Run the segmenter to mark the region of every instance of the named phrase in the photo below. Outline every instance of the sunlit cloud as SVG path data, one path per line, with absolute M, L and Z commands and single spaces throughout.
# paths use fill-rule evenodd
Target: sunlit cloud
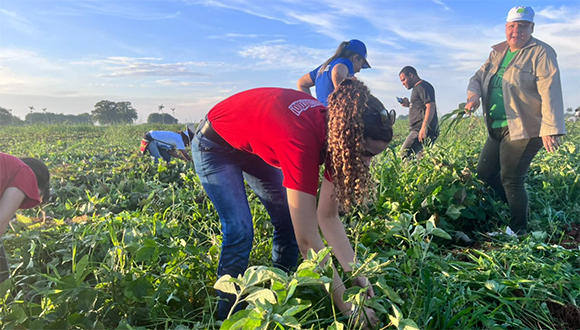
M 102 70 L 110 72 L 105 74 L 97 74 L 96 77 L 122 78 L 133 77 L 148 77 L 171 76 L 185 76 L 205 78 L 210 76 L 209 74 L 191 70 L 190 67 L 198 66 L 206 66 L 206 63 L 187 62 L 181 63 L 158 63 L 162 59 L 154 58 L 109 57 L 103 60 L 99 60 L 88 62 L 76 62 L 76 64 L 95 65 L 100 66 Z
M 302 69 L 308 65 L 313 70 L 315 66 L 319 65 L 333 54 L 334 50 L 323 50 L 310 48 L 302 46 L 288 45 L 289 44 L 275 45 L 260 44 L 249 46 L 237 53 L 243 57 L 259 60 L 257 68 L 268 70 L 273 68 L 298 69 Z
M 163 86 L 210 86 L 214 85 L 214 83 L 206 82 L 197 82 L 181 81 L 170 79 L 160 79 L 155 81 L 157 84 Z

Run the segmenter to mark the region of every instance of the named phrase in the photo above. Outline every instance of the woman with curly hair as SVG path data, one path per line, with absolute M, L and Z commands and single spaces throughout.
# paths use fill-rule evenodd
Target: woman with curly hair
M 334 255 L 345 271 L 350 271 L 355 255 L 339 216 L 339 209 L 347 210 L 370 199 L 371 181 L 369 170 L 371 158 L 385 150 L 392 138 L 393 112 L 388 112 L 362 82 L 347 78 L 330 97 L 328 109 L 314 98 L 296 90 L 276 88 L 260 88 L 242 92 L 230 97 L 213 107 L 199 126 L 192 142 L 192 150 L 196 171 L 205 190 L 219 214 L 223 235 L 222 251 L 218 268 L 218 277 L 228 274 L 235 278 L 246 270 L 254 234 L 252 220 L 244 183 L 244 178 L 260 199 L 269 214 L 274 227 L 272 256 L 274 266 L 287 270 L 296 267 L 298 249 L 305 257 L 309 249 L 319 251 L 325 247 L 319 232 L 319 227 Z M 344 314 L 349 314 L 351 305 L 341 299 L 346 288 L 336 274 L 332 291 L 336 305 Z M 218 292 L 221 299 L 218 306 L 218 319 L 226 319 L 232 312 L 233 296 Z M 319 166 L 325 164 L 324 178 L 319 190 Z M 356 278 L 354 284 L 367 287 L 367 278 Z M 370 320 L 376 321 L 373 310 L 367 310 Z M 369 296 L 374 294 L 369 285 Z

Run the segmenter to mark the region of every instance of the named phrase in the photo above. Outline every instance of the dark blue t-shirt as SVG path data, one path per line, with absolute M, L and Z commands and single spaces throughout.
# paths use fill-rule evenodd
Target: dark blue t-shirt
M 330 62 L 326 67 L 324 71 L 319 74 L 320 66 L 314 70 L 310 72 L 310 77 L 315 84 L 316 98 L 322 103 L 326 106 L 328 105 L 328 97 L 334 90 L 334 86 L 332 80 L 332 71 L 335 66 L 340 63 L 345 65 L 349 72 L 347 77 L 354 77 L 354 72 L 353 65 L 350 59 L 344 58 L 337 58 Z

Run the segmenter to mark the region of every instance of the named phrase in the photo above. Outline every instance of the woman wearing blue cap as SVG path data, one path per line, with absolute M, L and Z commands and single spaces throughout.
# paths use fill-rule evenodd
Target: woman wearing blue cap
M 361 69 L 370 68 L 367 58 L 367 51 L 364 43 L 356 39 L 351 40 L 342 42 L 333 56 L 317 68 L 301 77 L 298 81 L 297 86 L 299 90 L 311 95 L 310 88 L 315 86 L 316 96 L 318 100 L 326 106 L 328 97 L 340 83 L 346 78 L 354 77 L 354 74 L 360 72 Z

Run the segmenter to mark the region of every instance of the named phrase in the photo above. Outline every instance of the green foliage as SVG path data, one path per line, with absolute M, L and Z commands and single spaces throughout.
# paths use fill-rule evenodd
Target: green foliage
M 168 114 L 162 113 L 164 114 L 155 113 L 151 113 L 147 118 L 147 123 L 152 124 L 178 124 L 178 120 L 172 116 Z
M 76 115 L 70 115 L 60 114 L 49 112 L 32 112 L 25 115 L 25 120 L 26 124 L 89 124 L 93 124 L 93 119 L 89 113 L 83 113 Z
M 17 125 L 21 125 L 23 124 L 22 120 L 12 114 L 12 110 L 10 109 L 6 109 L 2 107 L 0 107 L 0 126 Z
M 358 210 L 342 217 L 358 259 L 349 272 L 336 268 L 348 286 L 344 299 L 355 304 L 351 319 L 335 312 L 329 292 L 332 274 L 328 249 L 309 254 L 295 272 L 285 273 L 270 266 L 272 228 L 267 213 L 254 194 L 248 193 L 254 219 L 255 239 L 248 270 L 239 278 L 215 278 L 222 237 L 218 216 L 202 188 L 191 163 L 179 162 L 154 164 L 148 157 L 139 157 L 139 141 L 147 130 L 179 130 L 179 126 L 151 125 L 100 126 L 86 125 L 36 125 L 21 127 L 0 126 L 0 150 L 18 156 L 31 156 L 45 160 L 52 174 L 52 199 L 42 210 L 22 210 L 3 238 L 12 276 L 0 285 L 0 329 L 339 329 L 358 329 L 357 320 L 364 318 L 363 307 L 373 308 L 380 320 L 379 329 L 566 329 L 565 321 L 555 315 L 550 306 L 580 306 L 580 250 L 560 247 L 565 227 L 580 224 L 580 136 L 571 122 L 561 148 L 553 155 L 542 150 L 533 161 L 526 183 L 530 198 L 531 235 L 518 239 L 503 238 L 480 242 L 473 248 L 454 247 L 456 231 L 464 231 L 475 239 L 479 233 L 507 224 L 506 208 L 473 173 L 486 135 L 481 117 L 462 118 L 418 160 L 402 161 L 397 152 L 408 131 L 406 122 L 397 121 L 392 147 L 375 161 L 374 174 L 378 181 L 376 203 L 363 212 Z M 212 317 L 216 307 L 215 288 L 233 293 L 249 306 L 220 324 Z M 361 275 L 370 279 L 376 296 L 365 300 L 365 288 L 351 287 L 353 279 Z
M 91 113 L 95 121 L 96 121 L 102 125 L 117 124 L 131 124 L 138 118 L 137 111 L 131 106 L 131 102 L 115 102 L 106 100 L 102 100 L 95 104 L 94 109 Z

